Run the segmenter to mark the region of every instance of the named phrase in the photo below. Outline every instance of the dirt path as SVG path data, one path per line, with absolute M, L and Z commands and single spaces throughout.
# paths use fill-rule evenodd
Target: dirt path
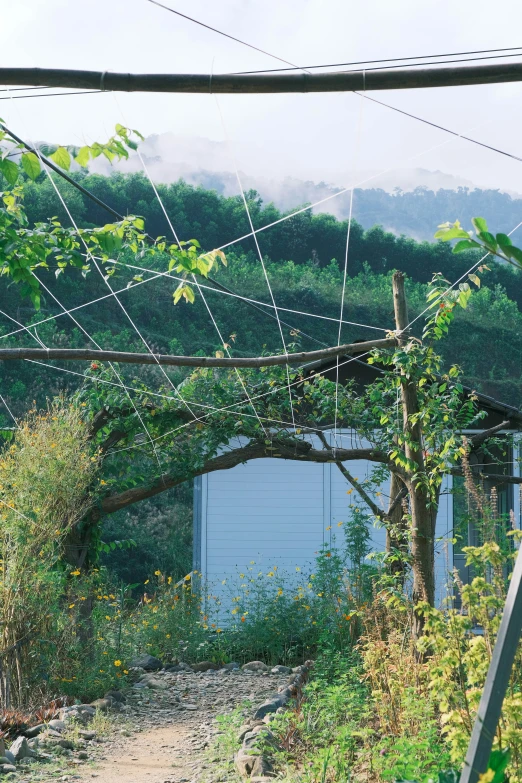
M 211 758 L 205 752 L 220 729 L 215 719 L 217 715 L 227 714 L 238 707 L 244 707 L 245 714 L 251 714 L 253 706 L 261 703 L 287 682 L 288 676 L 235 671 L 226 673 L 213 671 L 204 673 L 154 674 L 149 681 L 153 688 L 137 684 L 128 698 L 126 709 L 122 717 L 130 729 L 117 730 L 108 742 L 102 744 L 95 742 L 89 743 L 89 763 L 74 772 L 83 781 L 99 778 L 104 783 L 197 783 L 202 780 L 225 779 L 213 774 Z

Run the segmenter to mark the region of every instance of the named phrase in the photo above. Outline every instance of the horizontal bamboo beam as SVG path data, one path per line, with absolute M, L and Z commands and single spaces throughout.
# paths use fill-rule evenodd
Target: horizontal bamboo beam
M 394 337 L 342 345 L 315 351 L 257 357 L 240 357 L 236 358 L 184 356 L 93 350 L 89 349 L 25 348 L 16 348 L 0 349 L 0 361 L 31 360 L 89 361 L 94 362 L 108 361 L 135 364 L 185 367 L 258 368 L 271 366 L 301 364 L 329 358 L 334 359 L 340 356 L 364 353 L 376 348 L 392 348 L 398 343 Z
M 299 93 L 391 90 L 491 84 L 522 81 L 522 63 L 504 63 L 504 64 L 408 69 L 393 69 L 382 71 L 362 71 L 321 73 L 239 74 L 140 74 L 64 69 L 40 68 L 0 68 L 0 84 L 7 85 L 83 89 L 97 89 L 103 91 L 172 93 L 225 93 L 232 94 L 255 93 Z

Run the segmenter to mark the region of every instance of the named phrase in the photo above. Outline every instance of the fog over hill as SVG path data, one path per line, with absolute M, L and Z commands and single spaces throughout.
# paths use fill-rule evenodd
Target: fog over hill
M 432 171 L 422 168 L 397 168 L 384 171 L 349 171 L 341 167 L 332 180 L 316 182 L 283 175 L 278 177 L 265 174 L 260 160 L 259 168 L 253 162 L 249 171 L 238 171 L 243 189 L 257 191 L 265 203 L 272 202 L 281 210 L 289 211 L 305 204 L 324 202 L 313 208 L 317 212 L 327 212 L 345 220 L 350 211 L 350 191 L 340 192 L 352 186 L 356 187 L 353 205 L 353 217 L 366 228 L 378 224 L 397 234 L 405 234 L 417 239 L 431 239 L 438 223 L 459 218 L 465 225 L 476 215 L 486 217 L 496 231 L 510 231 L 522 218 L 522 198 L 519 194 L 481 188 L 478 183 L 440 171 Z M 182 179 L 191 184 L 214 190 L 225 196 L 239 195 L 240 191 L 234 163 L 227 143 L 200 137 L 177 136 L 173 132 L 149 136 L 140 146 L 140 153 L 150 176 L 157 183 L 168 184 Z M 109 175 L 114 170 L 130 173 L 144 171 L 138 154 L 132 154 L 129 160 L 111 165 L 104 159 L 98 158 L 91 166 L 91 171 Z

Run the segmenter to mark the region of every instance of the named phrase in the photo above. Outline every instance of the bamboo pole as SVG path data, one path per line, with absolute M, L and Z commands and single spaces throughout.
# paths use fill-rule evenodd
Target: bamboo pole
M 383 71 L 363 71 L 318 73 L 242 74 L 141 74 L 65 69 L 0 67 L 0 83 L 6 85 L 51 87 L 56 88 L 91 89 L 104 91 L 208 94 L 213 93 L 239 94 L 333 92 L 413 89 L 502 83 L 522 81 L 522 63 L 506 63 L 500 64 L 459 67 L 437 67 L 406 70 L 400 68 Z

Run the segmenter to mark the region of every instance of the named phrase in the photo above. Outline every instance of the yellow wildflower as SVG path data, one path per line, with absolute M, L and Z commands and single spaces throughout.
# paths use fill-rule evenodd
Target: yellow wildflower
M 114 666 L 116 667 L 120 667 L 122 664 L 121 659 L 120 661 L 119 659 L 114 661 Z

